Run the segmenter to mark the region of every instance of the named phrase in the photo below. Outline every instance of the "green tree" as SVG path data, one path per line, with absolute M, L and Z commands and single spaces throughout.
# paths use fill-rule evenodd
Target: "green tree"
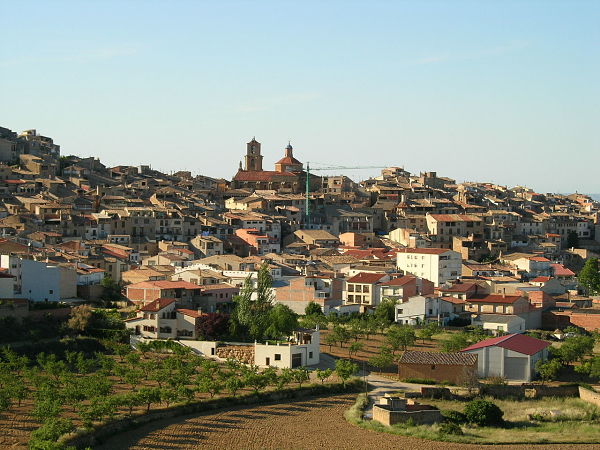
M 463 333 L 458 333 L 451 335 L 449 339 L 442 341 L 442 351 L 447 352 L 457 352 L 468 346 L 469 342 L 467 336 Z
M 387 332 L 385 341 L 387 345 L 391 348 L 392 353 L 395 355 L 398 350 L 404 351 L 410 346 L 414 344 L 416 340 L 416 336 L 413 328 L 406 326 L 402 326 L 394 325 L 389 328 Z
M 146 412 L 149 412 L 152 404 L 159 403 L 161 400 L 161 390 L 156 387 L 141 387 L 137 392 L 137 394 L 140 404 L 146 405 Z
M 333 373 L 333 370 L 328 368 L 323 370 L 319 369 L 316 370 L 316 377 L 320 379 L 322 384 L 323 384 L 325 380 L 329 378 Z
M 559 372 L 562 367 L 561 361 L 555 358 L 547 361 L 538 360 L 535 367 L 539 375 L 542 380 L 542 383 L 555 380 Z
M 555 356 L 561 360 L 565 364 L 572 364 L 573 362 L 580 361 L 593 352 L 595 342 L 593 337 L 589 336 L 578 335 L 565 339 L 560 348 L 554 350 Z
M 580 366 L 576 366 L 575 369 L 577 372 L 586 374 L 592 378 L 596 380 L 600 380 L 600 356 L 593 356 L 593 357 L 582 362 Z
M 389 298 L 383 298 L 380 303 L 376 306 L 374 314 L 375 318 L 382 322 L 389 324 L 395 321 L 395 310 L 396 300 Z
M 585 288 L 590 295 L 595 295 L 600 294 L 600 273 L 598 269 L 598 258 L 591 258 L 586 261 L 584 266 L 577 276 L 579 284 Z
M 312 301 L 310 302 L 309 302 L 305 309 L 305 314 L 306 316 L 317 315 L 323 315 L 323 312 L 321 306 L 317 303 L 313 301 Z
M 266 335 L 275 339 L 288 336 L 298 327 L 298 316 L 288 306 L 281 304 L 277 304 L 268 312 L 268 318 L 269 324 L 265 332 Z
M 479 398 L 468 402 L 464 409 L 464 413 L 469 423 L 475 424 L 480 426 L 499 425 L 503 423 L 503 412 L 498 406 L 491 402 L 484 399 Z
M 291 373 L 292 378 L 294 382 L 298 383 L 300 388 L 301 388 L 303 383 L 309 381 L 310 376 L 308 370 L 305 368 L 299 368 L 297 369 L 293 369 Z
M 263 339 L 269 326 L 269 313 L 273 306 L 272 278 L 267 264 L 263 264 L 258 272 L 256 288 L 250 276 L 247 277 L 238 296 L 234 296 L 234 308 L 230 323 L 232 333 L 244 333 L 256 340 Z
M 330 333 L 325 336 L 324 343 L 327 345 L 329 345 L 329 350 L 331 351 L 332 346 L 337 344 L 338 340 L 338 339 L 335 333 L 331 332 L 333 333 Z
M 353 354 L 355 354 L 364 349 L 364 344 L 360 342 L 353 342 L 348 348 L 349 357 L 351 358 Z
M 374 356 L 369 359 L 369 364 L 374 367 L 378 368 L 380 373 L 384 369 L 391 366 L 394 361 L 394 357 L 390 348 L 386 346 L 382 346 L 378 354 Z
M 242 381 L 236 376 L 238 375 L 234 375 L 229 377 L 225 380 L 224 385 L 225 388 L 234 398 L 238 390 L 242 389 L 244 385 Z
M 343 348 L 343 344 L 349 341 L 351 337 L 350 333 L 344 326 L 340 325 L 335 325 L 332 331 L 332 335 L 336 337 L 336 342 L 340 342 L 340 347 Z
M 101 281 L 101 285 L 103 288 L 102 298 L 107 301 L 111 302 L 120 300 L 122 296 L 121 295 L 121 290 L 119 284 L 114 281 L 110 275 L 106 275 Z
M 434 322 L 431 322 L 424 327 L 418 330 L 417 334 L 420 339 L 422 339 L 423 343 L 425 343 L 425 340 L 431 340 L 432 338 L 435 334 L 439 334 L 441 330 L 438 324 Z
M 338 359 L 335 366 L 335 373 L 342 381 L 344 388 L 347 380 L 355 374 L 358 370 L 358 365 L 348 360 Z

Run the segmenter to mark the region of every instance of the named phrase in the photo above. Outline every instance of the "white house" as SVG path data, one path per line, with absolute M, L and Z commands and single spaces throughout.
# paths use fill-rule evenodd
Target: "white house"
M 255 344 L 255 364 L 264 367 L 271 366 L 281 368 L 294 368 L 302 366 L 309 366 L 318 364 L 320 359 L 320 331 L 316 329 L 299 328 L 294 331 L 289 343 L 276 345 L 268 344 Z
M 153 339 L 195 339 L 198 337 L 197 330 L 197 323 L 202 314 L 195 310 L 181 308 L 177 308 L 177 299 L 171 298 L 159 298 L 149 303 L 140 309 L 136 318 L 126 319 L 126 327 L 132 330 L 136 336 Z
M 481 314 L 475 315 L 471 318 L 471 324 L 474 326 L 481 326 L 484 330 L 488 330 L 492 331 L 496 334 L 500 333 L 504 334 L 509 333 L 522 333 L 526 331 L 526 320 L 518 315 L 492 314 Z
M 511 334 L 481 341 L 460 351 L 478 355 L 478 376 L 485 377 L 500 376 L 509 380 L 529 382 L 535 377 L 535 366 L 538 360 L 546 360 L 550 343 L 521 334 Z
M 462 268 L 462 259 L 460 253 L 451 250 L 439 248 L 405 248 L 397 253 L 397 268 L 409 274 L 424 278 L 434 283 L 435 286 L 439 286 L 451 280 L 455 280 L 461 276 Z
M 6 255 L 0 255 L 0 267 L 6 269 L 6 273 L 15 276 L 15 298 L 25 298 L 37 302 L 44 301 L 57 302 L 63 299 L 73 298 L 77 297 L 77 275 L 74 269 L 50 264 L 43 262 L 20 258 L 16 256 Z
M 446 298 L 429 295 L 419 295 L 411 297 L 407 300 L 401 303 L 396 304 L 395 309 L 395 321 L 401 324 L 416 325 L 431 321 L 438 322 L 444 324 L 449 320 L 456 316 L 454 313 L 455 307 L 453 303 Z

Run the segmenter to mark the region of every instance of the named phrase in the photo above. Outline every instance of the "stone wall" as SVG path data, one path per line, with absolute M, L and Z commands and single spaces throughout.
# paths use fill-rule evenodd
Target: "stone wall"
M 246 364 L 254 364 L 254 345 L 244 346 L 240 346 L 226 345 L 228 346 L 218 347 L 216 353 L 217 357 L 224 359 L 233 359 Z
M 578 391 L 579 389 L 579 395 L 582 400 L 592 403 L 598 406 L 600 406 L 600 393 L 579 386 Z
M 412 364 L 402 363 L 398 365 L 398 374 L 401 379 L 410 378 L 417 378 L 435 380 L 441 382 L 445 381 L 457 384 L 465 383 L 466 381 L 475 377 L 477 369 L 476 365 L 471 366 L 459 365 L 450 365 Z
M 388 426 L 400 423 L 404 423 L 411 420 L 414 425 L 438 423 L 442 421 L 442 416 L 441 411 L 437 410 L 409 411 L 391 411 L 378 405 L 373 405 L 373 419 L 383 424 Z
M 561 397 L 576 397 L 579 395 L 578 386 L 574 385 L 552 386 L 548 386 L 529 384 L 525 384 L 521 385 L 481 385 L 481 391 L 483 395 L 489 395 L 496 398 L 512 397 L 521 398 Z

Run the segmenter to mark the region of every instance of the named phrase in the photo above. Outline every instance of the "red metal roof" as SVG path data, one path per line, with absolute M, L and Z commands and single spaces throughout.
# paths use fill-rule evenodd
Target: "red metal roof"
M 520 334 L 511 334 L 509 335 L 501 336 L 484 340 L 465 348 L 460 351 L 465 352 L 487 347 L 496 346 L 500 347 L 520 353 L 528 355 L 533 355 L 551 345 L 548 342 Z
M 386 276 L 386 274 L 378 273 L 367 273 L 361 272 L 347 280 L 348 283 L 355 283 L 372 284 L 378 282 L 382 278 Z

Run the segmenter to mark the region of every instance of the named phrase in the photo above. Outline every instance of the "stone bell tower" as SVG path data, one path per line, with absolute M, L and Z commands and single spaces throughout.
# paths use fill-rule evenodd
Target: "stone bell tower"
M 245 158 L 244 170 L 249 171 L 263 171 L 262 164 L 263 157 L 261 154 L 261 144 L 254 138 L 249 142 L 247 144 L 247 152 Z

